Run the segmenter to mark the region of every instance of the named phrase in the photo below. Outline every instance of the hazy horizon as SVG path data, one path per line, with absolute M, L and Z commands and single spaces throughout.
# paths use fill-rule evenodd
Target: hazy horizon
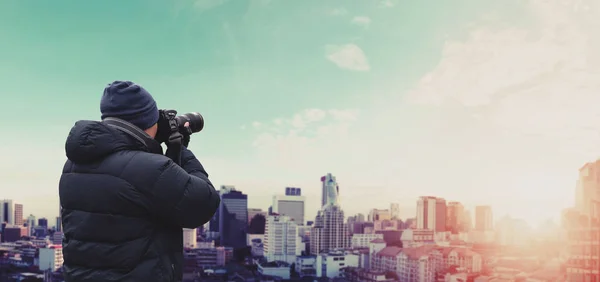
M 339 0 L 326 1 L 224 0 L 129 1 L 120 3 L 60 0 L 49 2 L 8 0 L 0 2 L 0 76 L 3 82 L 0 127 L 5 134 L 0 171 L 1 197 L 24 204 L 25 214 L 52 219 L 58 212 L 58 180 L 65 160 L 64 141 L 75 120 L 100 118 L 99 103 L 104 86 L 114 80 L 133 80 L 152 93 L 161 108 L 174 108 L 181 112 L 198 111 L 206 117 L 206 130 L 192 137 L 191 148 L 206 168 L 214 185 L 234 185 L 249 196 L 249 208 L 268 208 L 273 194 L 281 194 L 286 186 L 300 187 L 307 198 L 307 219 L 315 216 L 320 199 L 320 176 L 330 172 L 338 178 L 342 208 L 348 216 L 375 208 L 388 208 L 393 201 L 412 209 L 420 195 L 433 195 L 460 202 L 471 209 L 476 205 L 491 205 L 496 219 L 508 214 L 535 225 L 550 218 L 558 223 L 561 210 L 573 205 L 578 168 L 600 156 L 600 52 L 600 3 L 591 0 L 565 1 L 518 0 L 496 1 L 460 0 L 449 2 L 392 0 L 351 2 Z

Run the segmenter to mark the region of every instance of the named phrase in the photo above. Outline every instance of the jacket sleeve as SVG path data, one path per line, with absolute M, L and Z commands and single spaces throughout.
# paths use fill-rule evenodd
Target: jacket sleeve
M 170 223 L 183 228 L 196 228 L 203 225 L 210 220 L 216 211 L 220 204 L 220 197 L 210 181 L 208 180 L 208 176 L 201 164 L 189 150 L 184 149 L 181 167 L 169 159 L 165 159 L 164 168 L 153 185 L 152 193 L 153 203 L 157 209 L 156 214 L 163 218 Z

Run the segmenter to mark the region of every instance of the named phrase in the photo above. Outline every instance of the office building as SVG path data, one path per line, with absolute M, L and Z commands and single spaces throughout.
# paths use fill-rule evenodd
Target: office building
M 60 217 L 56 217 L 55 230 L 58 231 L 62 231 L 62 226 L 61 217 L 59 216 Z
M 579 175 L 575 189 L 575 203 L 574 207 L 563 212 L 563 225 L 567 234 L 567 248 L 568 258 L 566 266 L 566 281 L 600 281 L 600 181 L 600 159 L 594 162 L 587 163 L 579 169 Z
M 417 229 L 425 229 L 432 230 L 436 232 L 446 232 L 446 222 L 447 212 L 446 203 L 445 199 L 429 196 L 423 196 L 418 199 L 417 204 Z
M 15 224 L 14 219 L 15 216 L 14 211 L 14 207 L 13 200 L 10 200 L 6 199 L 4 200 L 0 200 L 0 223 L 6 223 L 10 225 L 14 225 Z
M 296 222 L 297 225 L 304 225 L 305 220 L 304 216 L 305 212 L 305 197 L 298 194 L 290 195 L 274 195 L 272 205 L 272 213 L 279 215 L 284 215 L 289 217 Z M 290 188 L 286 188 L 286 193 L 288 193 Z M 292 188 L 295 189 L 301 189 L 299 188 Z
M 390 213 L 391 219 L 398 220 L 396 219 L 400 219 L 399 203 L 391 203 L 390 206 Z
M 23 226 L 24 224 L 23 209 L 23 205 L 21 204 L 16 204 L 15 202 L 14 207 L 14 225 L 19 226 Z
M 221 203 L 216 215 L 218 218 L 218 228 L 220 243 L 223 246 L 235 248 L 247 247 L 248 210 L 248 196 L 237 190 L 232 186 L 222 186 L 220 191 L 221 197 Z
M 384 209 L 371 209 L 371 210 L 368 215 L 368 220 L 371 222 L 373 222 L 385 220 L 389 220 L 392 218 L 391 215 L 390 210 Z
M 323 207 L 330 203 L 330 198 L 335 198 L 334 201 L 338 202 L 339 188 L 336 179 L 331 173 L 329 173 L 324 176 L 321 177 L 322 187 L 322 200 L 321 202 Z
M 39 271 L 56 271 L 62 267 L 64 261 L 63 259 L 62 246 L 58 245 L 52 245 L 47 247 L 39 249 Z
M 447 216 L 446 220 L 447 230 L 452 232 L 454 234 L 467 231 L 465 230 L 463 217 L 464 217 L 464 206 L 460 203 L 455 201 L 447 202 Z
M 253 208 L 249 208 L 248 211 L 248 223 L 250 223 L 253 217 L 259 214 L 265 216 L 266 219 L 267 215 L 267 212 L 262 210 L 263 209 Z
M 476 206 L 475 209 L 475 230 L 480 231 L 489 231 L 493 230 L 493 217 L 492 210 L 490 206 Z
M 38 221 L 38 226 L 45 227 L 43 228 L 48 228 L 48 220 L 45 218 L 39 218 Z
M 297 225 L 289 216 L 272 215 L 268 216 L 265 228 L 265 232 L 263 242 L 263 249 L 265 258 L 270 262 L 279 261 L 284 261 L 290 264 L 295 263 L 297 255 L 300 255 L 301 248 L 299 248 L 300 241 L 300 237 L 298 236 Z
M 327 173 L 327 176 L 322 177 L 321 180 L 323 183 L 323 196 L 322 203 L 326 203 L 318 213 L 316 217 L 310 233 L 310 253 L 315 255 L 343 248 L 347 248 L 350 244 L 350 239 L 347 225 L 345 223 L 344 213 L 339 204 L 338 199 L 339 187 L 333 175 Z

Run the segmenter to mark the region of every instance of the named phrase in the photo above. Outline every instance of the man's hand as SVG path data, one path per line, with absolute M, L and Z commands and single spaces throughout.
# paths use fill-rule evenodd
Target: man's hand
M 190 129 L 189 124 L 190 126 L 189 122 L 185 122 L 184 127 L 186 130 L 187 131 L 186 134 L 181 134 L 183 135 L 182 144 L 184 146 L 187 148 L 189 144 L 190 140 L 190 137 L 192 133 L 191 127 Z

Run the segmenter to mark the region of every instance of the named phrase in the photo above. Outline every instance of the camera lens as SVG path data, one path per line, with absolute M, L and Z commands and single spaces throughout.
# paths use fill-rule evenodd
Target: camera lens
M 204 120 L 202 115 L 196 112 L 191 112 L 193 113 L 187 113 L 180 116 L 177 116 L 176 119 L 181 129 L 187 121 L 188 123 L 189 121 L 189 128 L 191 129 L 192 133 L 196 133 L 201 131 L 203 129 L 204 125 Z

